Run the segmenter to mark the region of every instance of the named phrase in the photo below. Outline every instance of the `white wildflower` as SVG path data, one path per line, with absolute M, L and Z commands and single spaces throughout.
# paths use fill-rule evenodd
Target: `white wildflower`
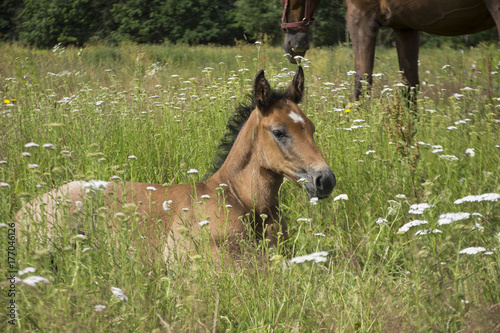
M 170 205 L 172 204 L 172 200 L 167 200 L 169 201 L 164 201 L 162 206 L 163 206 L 164 211 L 169 211 L 170 209 Z
M 137 157 L 134 155 L 130 155 L 129 154 L 128 159 L 133 159 L 137 160 Z
M 376 223 L 380 224 L 388 222 L 388 220 L 384 218 L 380 217 L 376 220 Z
M 10 185 L 8 183 L 4 182 L 0 182 L 0 187 L 9 187 Z
M 121 301 L 128 300 L 128 298 L 124 293 L 122 289 L 115 287 L 111 287 L 111 290 L 113 294 L 117 299 Z
M 431 233 L 442 233 L 442 231 L 438 229 L 432 229 L 434 230 L 427 229 L 423 229 L 425 230 L 419 230 L 414 234 L 417 235 L 425 235 Z
M 460 212 L 456 213 L 445 213 L 440 215 L 438 221 L 438 225 L 445 225 L 453 223 L 453 222 L 462 220 L 467 219 L 471 216 L 470 213 Z
M 33 169 L 37 168 L 40 166 L 36 164 L 28 164 L 28 168 Z
M 22 282 L 31 286 L 35 286 L 39 283 L 44 282 L 42 283 L 50 284 L 50 281 L 47 279 L 43 277 L 39 276 L 31 276 L 27 278 L 22 280 Z
M 150 191 L 156 191 L 157 189 L 153 186 L 147 186 L 146 189 Z
M 463 250 L 459 251 L 459 254 L 463 254 L 474 255 L 485 251 L 487 250 L 483 247 L 468 247 L 470 248 L 461 249 Z
M 368 155 L 372 153 L 375 153 L 377 151 L 373 150 L 369 150 L 364 153 L 367 155 Z
M 210 195 L 206 194 L 204 194 L 200 196 L 202 197 L 200 198 L 205 199 L 210 199 Z
M 201 226 L 203 226 L 209 224 L 209 221 L 208 220 L 204 220 L 197 223 Z
M 191 169 L 190 169 L 186 172 L 189 174 L 197 174 L 198 172 L 198 170 L 193 168 Z
M 298 217 L 297 222 L 302 222 L 311 223 L 312 219 L 310 218 L 299 218 Z
M 31 157 L 31 154 L 28 152 L 23 152 L 20 154 L 24 157 Z
M 317 252 L 306 255 L 301 256 L 292 258 L 290 262 L 293 263 L 302 263 L 308 261 L 313 261 L 317 263 L 320 262 L 326 262 L 328 253 L 329 252 L 323 251 L 319 252 Z
M 337 196 L 332 200 L 336 201 L 341 200 L 348 200 L 348 198 L 347 194 L 341 194 Z
M 36 268 L 32 267 L 28 267 L 23 270 L 21 270 L 17 273 L 21 276 L 27 273 L 34 273 L 36 270 Z
M 423 215 L 423 212 L 427 209 L 431 208 L 432 206 L 426 203 L 422 203 L 418 204 L 414 204 L 410 206 L 410 210 L 407 212 L 410 214 Z
M 424 220 L 414 220 L 412 221 L 407 223 L 398 229 L 398 233 L 404 233 L 408 231 L 411 227 L 418 226 L 425 224 L 428 224 L 428 221 Z
M 440 155 L 439 158 L 442 159 L 449 161 L 457 161 L 459 160 L 456 156 L 452 155 Z
M 315 233 L 314 236 L 326 237 L 327 236 L 323 233 Z
M 474 226 L 471 227 L 471 230 L 475 230 L 482 231 L 484 230 L 484 227 L 479 224 L 480 223 L 474 222 Z
M 472 157 L 476 156 L 475 155 L 474 148 L 468 148 L 465 150 L 465 154 L 467 154 Z
M 46 148 L 48 148 L 54 150 L 55 148 L 56 147 L 52 144 L 50 143 L 46 143 L 41 147 Z
M 301 184 L 305 184 L 308 183 L 308 180 L 304 178 L 301 178 L 297 180 L 297 183 Z
M 39 147 L 39 145 L 33 142 L 32 142 L 25 144 L 25 148 Z
M 86 193 L 88 193 L 92 190 L 102 190 L 106 189 L 108 184 L 106 181 L 96 180 L 92 180 L 88 182 L 84 182 L 82 185 L 82 189 L 84 189 Z
M 486 194 L 476 195 L 470 195 L 463 198 L 459 199 L 454 202 L 456 204 L 460 204 L 464 202 L 471 202 L 492 201 L 498 201 L 500 198 L 500 194 L 494 193 L 484 193 Z
M 318 197 L 312 197 L 310 200 L 310 205 L 315 206 L 313 205 L 317 205 L 318 201 Z
M 107 306 L 103 305 L 96 305 L 95 304 L 94 309 L 96 312 L 100 312 L 107 308 Z
M 406 199 L 406 196 L 403 194 L 398 194 L 394 196 L 396 197 L 394 198 L 401 199 Z

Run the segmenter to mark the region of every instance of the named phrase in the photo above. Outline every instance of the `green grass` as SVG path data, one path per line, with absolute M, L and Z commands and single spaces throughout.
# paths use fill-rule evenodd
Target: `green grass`
M 351 49 L 312 50 L 305 68 L 307 96 L 301 106 L 317 127 L 316 141 L 339 181 L 332 197 L 312 207 L 305 192 L 285 181 L 281 202 L 290 227 L 290 238 L 279 253 L 259 249 L 249 244 L 245 260 L 219 268 L 202 256 L 175 266 L 167 276 L 160 264 L 150 267 L 136 246 L 125 223 L 109 231 L 102 210 L 98 210 L 96 235 L 85 240 L 73 239 L 67 227 L 61 229 L 58 241 L 26 234 L 17 248 L 14 272 L 31 266 L 37 269 L 20 277 L 41 276 L 51 281 L 31 286 L 17 283 L 15 298 L 17 313 L 15 325 L 8 324 L 9 285 L 8 228 L 2 227 L 0 265 L 2 273 L 0 331 L 163 331 L 300 332 L 492 331 L 500 319 L 500 217 L 499 202 L 453 203 L 464 196 L 500 192 L 500 73 L 500 52 L 495 48 L 486 46 L 461 52 L 449 49 L 421 50 L 420 65 L 421 83 L 417 114 L 414 118 L 398 96 L 400 80 L 395 49 L 377 50 L 374 85 L 369 97 L 356 104 L 352 99 L 353 79 L 353 57 Z M 246 101 L 254 76 L 262 67 L 273 86 L 288 84 L 292 77 L 285 74 L 296 69 L 284 59 L 282 49 L 253 45 L 230 48 L 210 47 L 174 47 L 123 45 L 119 48 L 97 47 L 43 51 L 5 44 L 0 45 L 0 75 L 2 98 L 17 102 L 0 106 L 0 161 L 0 181 L 9 185 L 0 187 L 0 222 L 9 224 L 24 202 L 70 180 L 108 179 L 115 174 L 126 180 L 170 184 L 193 181 L 186 171 L 195 167 L 202 175 L 207 171 L 230 114 L 236 105 Z M 290 264 L 289 259 L 319 251 L 329 251 L 327 262 Z M 440 214 L 454 212 L 481 213 L 475 216 L 446 225 L 437 225 Z M 405 142 L 399 133 L 409 134 L 395 120 L 399 115 L 414 122 L 416 138 Z M 429 224 L 410 228 L 406 233 L 398 233 L 398 228 L 415 219 L 426 219 Z M 410 204 L 427 203 L 433 206 L 420 215 L 409 214 Z M 462 249 L 480 246 L 492 254 L 460 255 Z M 111 287 L 121 288 L 129 300 L 120 301 L 112 295 Z M 415 236 L 416 230 L 438 229 L 443 232 Z M 37 148 L 24 148 L 29 141 L 41 145 Z M 443 152 L 433 152 L 432 145 L 442 145 Z M 347 194 L 348 200 L 333 200 L 339 194 Z M 274 260 L 262 261 L 261 251 Z M 475 156 L 466 155 L 467 148 L 474 148 Z M 104 311 L 95 311 L 95 305 L 106 305 Z M 55 150 L 41 147 L 47 143 L 54 144 Z M 458 160 L 448 160 L 440 155 L 453 155 Z M 388 222 L 376 223 L 380 217 Z

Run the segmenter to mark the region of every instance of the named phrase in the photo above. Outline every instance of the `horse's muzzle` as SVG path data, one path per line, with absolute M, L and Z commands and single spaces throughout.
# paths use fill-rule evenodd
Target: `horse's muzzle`
M 309 42 L 307 33 L 301 32 L 296 33 L 286 33 L 285 37 L 285 41 L 283 46 L 286 52 L 290 54 L 292 58 L 289 60 L 293 63 L 297 63 L 296 62 L 295 56 L 299 56 L 303 57 L 309 48 Z
M 336 178 L 334 174 L 330 168 L 320 169 L 321 170 L 310 171 L 305 175 L 298 175 L 302 178 L 306 179 L 305 187 L 307 194 L 311 197 L 317 197 L 321 199 L 327 198 L 332 192 L 336 185 Z
M 321 199 L 328 197 L 332 192 L 336 184 L 336 178 L 334 174 L 331 170 L 331 169 L 323 170 L 317 173 L 314 177 L 314 183 L 316 191 L 316 196 Z

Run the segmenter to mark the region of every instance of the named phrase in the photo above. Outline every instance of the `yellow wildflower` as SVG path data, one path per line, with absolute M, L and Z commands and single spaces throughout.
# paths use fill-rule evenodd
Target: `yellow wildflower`
M 4 99 L 4 103 L 6 104 L 10 104 L 12 102 L 8 99 Z
M 348 113 L 352 110 L 349 109 L 346 109 L 345 108 L 344 113 Z

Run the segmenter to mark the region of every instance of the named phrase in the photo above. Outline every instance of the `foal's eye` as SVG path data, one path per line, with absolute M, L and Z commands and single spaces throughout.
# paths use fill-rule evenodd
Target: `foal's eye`
M 273 130 L 272 132 L 273 136 L 277 139 L 280 139 L 284 137 L 285 136 L 284 133 L 279 130 L 275 129 L 277 130 Z

